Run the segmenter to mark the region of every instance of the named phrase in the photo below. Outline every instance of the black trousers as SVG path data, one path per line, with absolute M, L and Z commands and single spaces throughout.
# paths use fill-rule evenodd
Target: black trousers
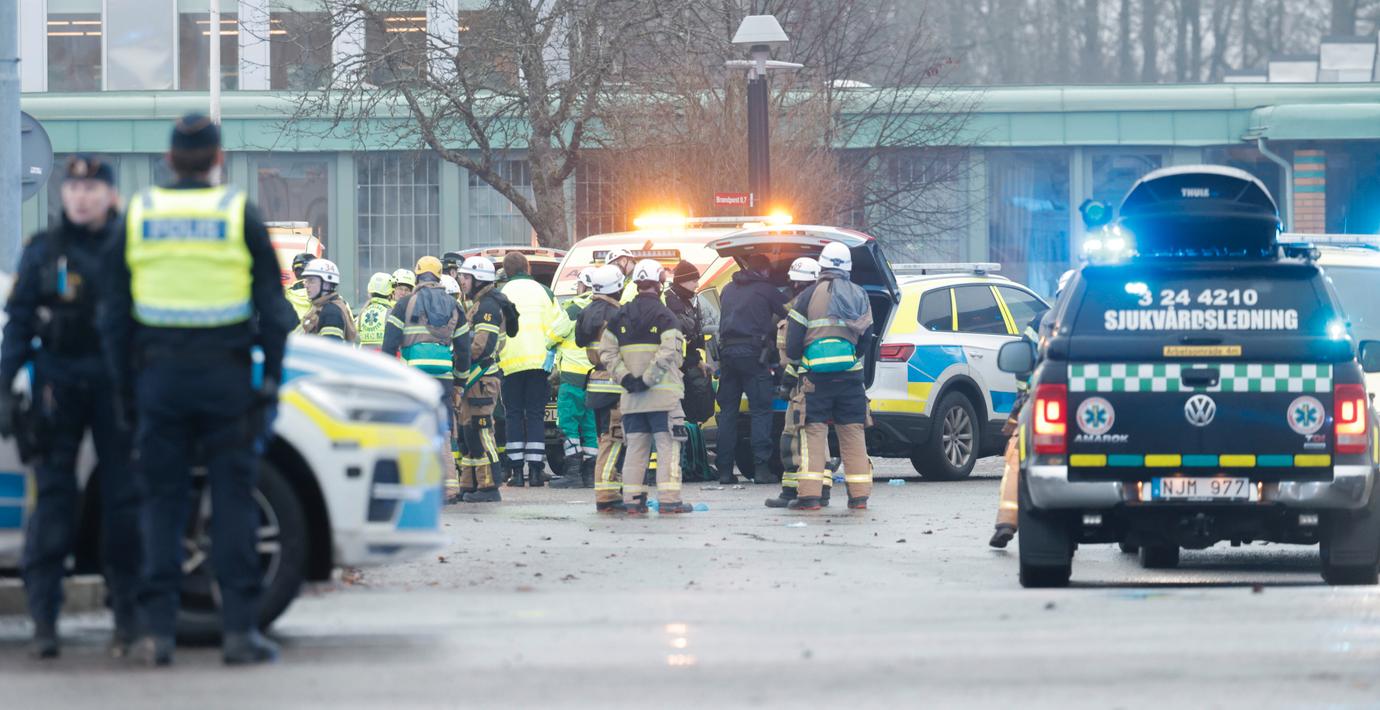
M 544 467 L 545 451 L 545 412 L 550 393 L 549 374 L 540 368 L 503 375 L 502 394 L 506 417 L 506 451 L 509 467 L 520 469 L 524 460 L 530 469 L 540 470 Z
M 754 463 L 770 461 L 772 451 L 772 404 L 774 389 L 772 376 L 756 355 L 728 355 L 721 360 L 719 387 L 716 397 L 718 433 L 716 452 L 717 465 L 721 476 L 731 474 L 734 469 L 739 421 L 739 409 L 743 395 L 747 395 L 750 424 L 750 440 Z
M 256 546 L 261 515 L 254 497 L 258 465 L 252 446 L 261 432 L 253 412 L 254 401 L 248 365 L 224 364 L 209 366 L 155 363 L 140 371 L 136 385 L 138 421 L 136 470 L 143 498 L 140 513 L 144 543 L 143 587 L 139 599 L 144 631 L 157 635 L 174 634 L 182 572 L 184 534 L 194 508 L 191 471 L 195 454 L 207 465 L 211 509 L 211 559 L 221 594 L 223 627 L 226 632 L 244 632 L 256 627 L 262 578 Z
M 102 563 L 108 590 L 107 602 L 115 614 L 117 623 L 126 627 L 134 624 L 139 571 L 138 494 L 131 470 L 131 435 L 116 412 L 115 394 L 108 378 L 59 375 L 61 361 L 38 367 L 35 413 L 43 418 L 48 437 L 35 471 L 37 493 L 33 512 L 28 521 L 21 570 L 31 616 L 38 625 L 55 624 L 63 603 L 63 581 L 66 559 L 73 551 L 80 521 L 80 494 L 76 466 L 77 455 L 86 432 L 90 431 L 99 464 L 94 481 L 100 490 L 100 538 Z

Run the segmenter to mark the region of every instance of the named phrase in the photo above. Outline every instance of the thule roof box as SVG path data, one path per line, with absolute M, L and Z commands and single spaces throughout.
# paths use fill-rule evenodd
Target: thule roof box
M 1135 183 L 1125 197 L 1119 211 L 1119 226 L 1133 236 L 1136 254 L 1141 257 L 1199 258 L 1272 258 L 1277 252 L 1277 237 L 1280 225 L 1276 203 L 1260 180 L 1242 170 L 1216 165 L 1197 165 L 1154 170 Z

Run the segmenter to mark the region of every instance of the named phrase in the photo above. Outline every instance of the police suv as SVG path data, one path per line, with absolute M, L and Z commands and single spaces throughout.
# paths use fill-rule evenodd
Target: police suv
M 335 568 L 382 565 L 416 557 L 445 545 L 449 537 L 441 528 L 442 477 L 452 464 L 446 441 L 445 411 L 437 405 L 441 392 L 433 379 L 392 359 L 313 336 L 293 335 L 289 339 L 274 435 L 262 457 L 254 499 L 259 509 L 258 550 L 264 590 L 260 608 L 260 625 L 266 627 L 281 615 L 298 594 L 304 581 L 327 581 Z M 187 638 L 207 638 L 218 634 L 220 597 L 210 559 L 210 497 L 203 470 L 194 470 L 196 505 L 186 529 L 178 635 Z M 0 441 L 0 574 L 18 566 L 26 521 L 36 490 L 13 439 Z M 72 569 L 80 574 L 100 571 L 99 476 L 86 489 L 79 512 L 80 525 Z M 78 457 L 79 477 L 87 481 L 95 467 L 94 449 L 88 437 Z M 21 390 L 28 391 L 27 374 L 20 374 Z
M 1221 541 L 1320 544 L 1323 579 L 1331 584 L 1375 584 L 1380 556 L 1380 500 L 1374 484 L 1377 454 L 1363 371 L 1380 371 L 1380 342 L 1353 340 L 1340 302 L 1309 247 L 1278 243 L 1276 206 L 1262 184 L 1244 172 L 1212 165 L 1157 170 L 1136 182 L 1122 203 L 1119 221 L 1100 243 L 1124 245 L 1126 257 L 1095 260 L 1082 267 L 1051 315 L 1054 323 L 1037 362 L 1029 343 L 1008 343 L 998 354 L 1003 371 L 1032 372 L 1032 401 L 1022 412 L 1019 439 L 1021 476 L 1019 526 L 1021 583 L 1028 587 L 1067 585 L 1077 544 L 1120 542 L 1150 568 L 1173 567 L 1182 548 L 1202 549 Z

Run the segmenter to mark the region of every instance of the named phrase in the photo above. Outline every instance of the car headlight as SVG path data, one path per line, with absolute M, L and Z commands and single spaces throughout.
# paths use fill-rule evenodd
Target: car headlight
M 337 417 L 356 423 L 372 423 L 398 425 L 413 425 L 432 408 L 429 404 L 424 406 L 414 398 L 404 393 L 393 390 L 348 383 L 315 381 L 310 383 L 303 383 L 303 389 L 318 402 L 329 407 Z

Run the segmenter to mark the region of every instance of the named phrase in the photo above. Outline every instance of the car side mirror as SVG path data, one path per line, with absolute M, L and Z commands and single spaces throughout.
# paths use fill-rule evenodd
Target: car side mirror
M 1380 341 L 1374 340 L 1362 340 L 1359 345 L 1359 360 L 1362 368 L 1365 373 L 1380 373 Z
M 997 365 L 1002 372 L 1020 375 L 1032 372 L 1035 368 L 1036 361 L 1034 344 L 1024 339 L 1006 343 L 999 349 Z M 1377 354 L 1380 355 L 1380 348 L 1377 348 Z

